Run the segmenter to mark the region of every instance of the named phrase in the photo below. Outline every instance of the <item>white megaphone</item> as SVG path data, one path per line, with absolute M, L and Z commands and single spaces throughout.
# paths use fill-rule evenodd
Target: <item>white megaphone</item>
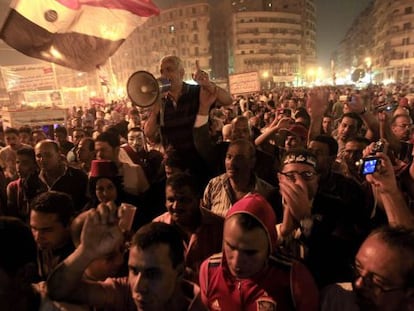
M 127 93 L 133 104 L 143 108 L 148 107 L 154 104 L 161 93 L 169 91 L 171 87 L 171 83 L 168 79 L 162 78 L 156 78 L 150 73 L 146 71 L 137 71 L 130 76 L 127 82 Z

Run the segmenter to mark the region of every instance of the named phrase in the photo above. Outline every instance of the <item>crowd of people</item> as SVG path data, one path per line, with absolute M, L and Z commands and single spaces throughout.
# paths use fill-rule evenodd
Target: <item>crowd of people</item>
M 413 133 L 414 101 L 407 97 L 409 90 L 403 86 L 388 87 L 372 85 L 358 91 L 352 87 L 282 88 L 262 93 L 233 96 L 210 80 L 208 74 L 197 66 L 193 78 L 198 85 L 184 83 L 184 68 L 178 56 L 166 56 L 160 62 L 160 75 L 171 82 L 171 87 L 148 108 L 130 107 L 124 103 L 113 103 L 107 106 L 72 110 L 69 124 L 45 131 L 28 127 L 4 129 L 4 145 L 0 151 L 0 243 L 0 309 L 5 310 L 316 310 L 382 311 L 414 310 L 414 196 Z

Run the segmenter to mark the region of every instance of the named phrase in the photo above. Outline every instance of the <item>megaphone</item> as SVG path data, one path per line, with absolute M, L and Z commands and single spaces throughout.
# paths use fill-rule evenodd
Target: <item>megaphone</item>
M 150 73 L 146 71 L 137 71 L 130 76 L 127 82 L 127 93 L 133 104 L 143 108 L 148 107 L 154 104 L 161 93 L 169 91 L 171 87 L 171 83 L 168 79 L 162 78 L 156 78 Z

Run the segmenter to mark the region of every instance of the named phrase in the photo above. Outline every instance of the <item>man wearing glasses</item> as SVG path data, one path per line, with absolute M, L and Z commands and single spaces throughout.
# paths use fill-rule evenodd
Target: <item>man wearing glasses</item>
M 321 311 L 330 310 L 335 310 L 339 311 L 343 310 L 352 311 L 362 310 L 371 311 L 402 311 L 413 310 L 414 306 L 414 231 L 401 227 L 384 226 L 372 232 L 362 245 L 359 250 L 356 256 L 354 266 L 354 275 L 352 287 L 347 284 L 335 284 L 325 289 L 321 307 Z
M 281 208 L 283 212 L 282 223 L 277 225 L 278 235 L 280 241 L 288 252 L 303 260 L 313 274 L 317 283 L 320 288 L 330 283 L 349 281 L 352 276 L 350 265 L 359 246 L 365 237 L 364 231 L 356 230 L 355 220 L 359 217 L 354 209 L 348 208 L 340 198 L 329 194 L 318 192 L 320 175 L 316 157 L 311 151 L 303 149 L 297 149 L 286 153 L 282 161 L 282 166 L 278 175 L 281 198 Z

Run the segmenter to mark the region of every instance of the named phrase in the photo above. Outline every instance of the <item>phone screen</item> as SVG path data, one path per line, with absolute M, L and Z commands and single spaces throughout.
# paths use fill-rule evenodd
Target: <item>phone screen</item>
M 378 159 L 377 158 L 374 158 L 370 159 L 364 159 L 362 173 L 363 175 L 372 174 L 376 171 L 376 168 L 378 163 Z

